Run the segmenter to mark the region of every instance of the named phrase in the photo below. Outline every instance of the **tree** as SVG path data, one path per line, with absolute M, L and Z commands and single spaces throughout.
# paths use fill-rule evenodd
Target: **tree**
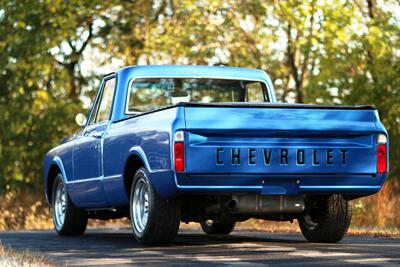
M 62 136 L 66 136 L 76 129 L 72 123 L 64 123 L 68 121 L 73 122 L 74 114 L 81 109 L 80 94 L 81 86 L 85 84 L 85 78 L 80 74 L 79 65 L 82 59 L 82 54 L 93 36 L 92 23 L 92 18 L 103 11 L 101 3 L 92 1 L 80 6 L 80 1 L 59 2 L 49 1 L 41 1 L 28 4 L 18 1 L 2 2 L 0 12 L 0 47 L 5 53 L 0 54 L 0 111 L 3 115 L 0 119 L 0 130 L 1 134 L 0 147 L 0 185 L 2 189 L 7 184 L 31 183 L 37 188 L 41 187 L 42 159 L 45 152 L 60 141 Z M 61 48 L 66 44 L 70 45 L 71 53 Z M 56 49 L 59 53 L 51 53 Z
M 73 122 L 74 115 L 82 109 L 82 96 L 93 94 L 99 74 L 96 70 L 116 60 L 119 65 L 150 64 L 192 64 L 225 65 L 260 68 L 268 72 L 276 86 L 277 97 L 282 102 L 291 101 L 324 104 L 373 104 L 378 108 L 382 120 L 389 131 L 391 146 L 390 154 L 393 177 L 399 177 L 400 171 L 398 164 L 400 152 L 397 148 L 400 144 L 400 56 L 400 19 L 391 11 L 390 6 L 400 7 L 398 1 L 388 1 L 379 2 L 374 0 L 338 1 L 295 0 L 281 1 L 256 0 L 252 1 L 227 1 L 219 0 L 205 1 L 187 0 L 183 1 L 169 0 L 152 1 L 138 0 L 126 2 L 114 1 L 90 1 L 76 0 L 64 2 L 46 0 L 29 3 L 0 0 L 0 64 L 0 189 L 9 184 L 34 184 L 38 189 L 41 185 L 41 164 L 44 153 L 59 142 L 61 138 L 78 129 Z M 83 64 L 91 65 L 90 71 L 83 71 Z M 95 62 L 89 60 L 94 53 L 97 57 Z

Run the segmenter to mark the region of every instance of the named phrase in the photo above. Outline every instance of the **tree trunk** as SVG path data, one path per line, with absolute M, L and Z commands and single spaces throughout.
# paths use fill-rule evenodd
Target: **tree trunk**
M 78 89 L 76 81 L 75 72 L 75 67 L 77 63 L 76 62 L 72 62 L 67 66 L 67 70 L 69 77 L 69 84 L 70 90 L 69 95 L 71 99 L 76 100 L 78 97 Z

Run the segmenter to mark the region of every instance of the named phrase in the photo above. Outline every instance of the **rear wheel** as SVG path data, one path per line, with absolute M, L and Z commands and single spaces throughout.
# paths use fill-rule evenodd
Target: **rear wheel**
M 200 222 L 202 230 L 207 234 L 219 234 L 226 235 L 232 232 L 234 228 L 236 223 L 235 220 L 229 217 L 224 217 L 217 220 L 210 220 L 212 219 L 205 220 Z
M 306 210 L 303 216 L 298 219 L 300 228 L 305 238 L 309 241 L 314 242 L 335 243 L 341 240 L 347 232 L 351 221 L 352 212 L 351 205 L 351 201 L 346 200 L 340 195 L 334 195 L 328 198 L 315 200 L 306 202 Z
M 149 181 L 147 169 L 141 168 L 135 174 L 131 189 L 130 198 L 130 207 L 131 225 L 135 239 L 141 244 L 149 245 L 156 244 L 162 244 L 171 243 L 174 239 L 179 229 L 180 217 L 180 205 L 176 202 L 163 199 L 159 196 Z
M 74 206 L 68 195 L 61 173 L 60 175 L 59 173 L 55 179 L 53 186 L 52 199 L 52 204 L 53 222 L 56 232 L 60 235 L 70 236 L 81 235 L 85 232 L 88 220 L 87 213 L 83 210 Z

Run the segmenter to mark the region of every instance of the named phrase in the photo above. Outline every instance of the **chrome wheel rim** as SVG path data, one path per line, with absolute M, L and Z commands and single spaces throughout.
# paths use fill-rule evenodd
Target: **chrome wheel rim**
M 62 182 L 60 182 L 57 186 L 55 195 L 54 212 L 54 216 L 57 229 L 60 229 L 64 223 L 66 208 L 66 193 L 65 188 Z
M 139 236 L 142 235 L 147 225 L 149 212 L 149 187 L 148 183 L 143 179 L 145 178 L 140 178 L 136 183 L 134 191 L 132 207 L 133 220 L 133 224 L 135 231 Z

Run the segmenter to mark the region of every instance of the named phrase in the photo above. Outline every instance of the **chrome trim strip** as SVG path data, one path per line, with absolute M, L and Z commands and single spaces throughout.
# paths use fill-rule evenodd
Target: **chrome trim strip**
M 93 181 L 98 180 L 102 180 L 103 178 L 103 176 L 99 176 L 101 177 L 96 177 L 84 179 L 76 180 L 72 181 L 68 181 L 67 184 L 70 184 L 79 183 Z
M 181 185 L 177 184 L 177 187 L 183 189 L 259 189 L 263 189 L 263 186 L 199 186 L 185 185 Z M 299 186 L 300 189 L 379 189 L 382 187 L 378 186 L 357 186 L 347 185 L 344 185 L 340 186 Z
M 121 177 L 120 173 L 119 175 L 114 175 L 103 177 L 103 180 L 109 179 L 113 179 L 120 178 Z
M 343 185 L 325 186 L 301 186 L 300 184 L 299 188 L 302 189 L 379 189 L 382 187 L 380 186 L 369 186 L 351 185 Z
M 257 189 L 262 190 L 263 188 L 263 186 L 199 186 L 181 185 L 177 184 L 177 187 L 181 189 Z
M 113 179 L 119 178 L 121 177 L 120 173 L 119 175 L 113 175 L 104 177 L 104 176 L 90 178 L 77 180 L 76 181 L 72 181 L 66 182 L 69 184 L 78 183 L 94 181 L 98 180 Z

